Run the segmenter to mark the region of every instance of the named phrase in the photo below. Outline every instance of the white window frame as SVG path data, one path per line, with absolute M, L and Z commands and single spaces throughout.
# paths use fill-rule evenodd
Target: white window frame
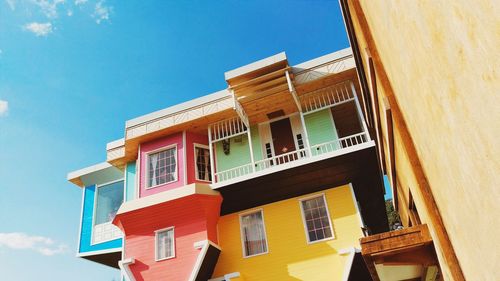
M 331 240 L 335 239 L 335 236 L 332 222 L 328 205 L 325 194 L 321 193 L 322 194 L 316 194 L 305 197 L 299 198 L 299 204 L 301 212 L 302 220 L 306 237 L 307 244 L 313 244 Z M 325 204 L 326 211 L 330 228 L 332 235 L 331 237 L 325 238 L 319 240 L 311 241 L 309 235 L 309 231 L 307 227 L 307 223 L 306 221 L 305 214 L 302 202 L 305 201 L 317 198 L 322 197 Z
M 196 148 L 200 148 L 210 150 L 208 145 L 207 145 L 195 143 L 193 145 L 193 150 L 194 154 L 193 154 L 195 170 L 195 180 L 205 182 L 210 183 L 213 181 L 207 180 L 198 179 L 198 170 L 197 161 Z M 208 166 L 210 166 L 210 169 L 213 169 L 213 167 L 211 167 L 210 160 L 210 151 L 209 153 L 209 161 Z M 211 172 L 209 174 L 210 177 L 212 177 Z
M 269 248 L 267 234 L 263 209 L 259 208 L 261 209 L 256 209 L 244 212 L 239 214 L 240 233 L 240 237 L 242 249 L 242 254 L 243 258 L 249 258 L 257 256 L 264 255 L 269 253 Z M 262 221 L 264 233 L 266 249 L 266 251 L 261 253 L 250 255 L 246 255 L 244 238 L 242 225 L 242 217 L 251 214 L 259 212 L 260 212 L 262 217 Z
M 165 260 L 172 259 L 176 257 L 175 232 L 175 228 L 176 227 L 173 226 L 169 227 L 161 229 L 155 231 L 155 261 L 157 262 Z M 158 258 L 158 234 L 161 232 L 169 231 L 172 230 L 172 234 L 173 238 L 172 243 L 172 255 L 164 258 Z
M 149 150 L 146 154 L 145 165 L 146 165 L 145 170 L 145 180 L 144 185 L 146 190 L 155 188 L 161 186 L 179 181 L 179 168 L 178 155 L 178 151 L 177 144 L 174 144 L 166 146 L 150 151 Z M 174 148 L 175 150 L 174 156 L 176 164 L 175 178 L 174 180 L 148 187 L 149 179 L 149 158 L 151 154 L 159 153 L 167 150 L 171 149 Z
M 108 222 L 99 224 L 96 224 L 97 206 L 98 189 L 101 187 L 119 182 L 123 180 L 124 184 L 123 188 L 125 189 L 125 183 L 125 179 L 119 179 L 100 184 L 96 184 L 95 186 L 94 199 L 93 206 L 92 223 L 91 240 L 90 242 L 91 246 L 111 241 L 117 239 L 121 238 L 120 237 L 116 237 L 101 241 L 100 241 L 96 243 L 94 241 L 94 237 L 95 227 L 98 225 L 108 225 L 112 224 L 112 222 Z M 125 197 L 122 202 L 122 205 L 125 201 Z M 125 195 L 125 191 L 124 189 L 124 197 Z

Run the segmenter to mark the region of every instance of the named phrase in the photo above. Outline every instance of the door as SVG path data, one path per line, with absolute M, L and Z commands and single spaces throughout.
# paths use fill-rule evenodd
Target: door
M 360 122 L 359 117 L 356 106 L 354 101 L 352 101 L 335 106 L 331 108 L 331 111 L 334 122 L 334 125 L 337 131 L 338 137 L 341 138 L 349 136 L 363 132 L 362 126 Z
M 273 144 L 274 151 L 276 156 L 292 152 L 296 150 L 294 138 L 289 118 L 286 118 L 273 122 L 270 125 Z M 297 159 L 297 155 L 293 154 L 288 157 L 281 157 L 277 159 L 277 164 L 279 164 L 291 161 Z

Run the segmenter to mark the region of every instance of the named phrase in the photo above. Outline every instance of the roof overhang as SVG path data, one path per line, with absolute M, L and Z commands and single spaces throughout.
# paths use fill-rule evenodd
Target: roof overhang
M 114 251 L 112 251 L 104 253 L 94 254 L 84 255 L 78 256 L 81 258 L 98 263 L 104 265 L 118 269 L 119 267 L 118 263 L 121 259 L 122 257 L 122 253 L 121 248 Z
M 289 64 L 285 52 L 282 52 L 277 54 L 260 60 L 232 70 L 225 72 L 225 79 L 230 85 L 233 83 L 237 84 L 247 80 L 255 78 L 262 75 L 285 67 Z
M 227 72 L 225 76 L 229 88 L 189 101 L 132 119 L 126 122 L 124 138 L 107 144 L 107 161 L 122 170 L 128 162 L 136 161 L 140 144 L 149 141 L 178 132 L 186 130 L 206 134 L 208 125 L 221 121 L 237 117 L 241 117 L 237 108 L 243 108 L 247 119 L 253 124 L 269 120 L 269 113 L 281 111 L 284 116 L 298 112 L 297 96 L 318 89 L 324 88 L 344 80 L 356 80 L 356 76 L 354 60 L 351 49 L 347 48 L 291 67 L 284 52 L 272 56 Z
M 90 166 L 85 168 L 70 172 L 67 175 L 67 180 L 80 187 L 84 187 L 89 185 L 103 183 L 107 181 L 115 180 L 124 177 L 119 170 L 108 162 L 103 162 L 98 164 Z
M 438 262 L 433 245 L 433 242 L 426 224 L 423 224 L 399 230 L 392 231 L 361 238 L 360 242 L 362 250 L 362 254 L 366 264 L 374 281 L 413 280 L 425 280 L 432 281 L 436 280 L 439 270 Z
M 177 188 L 152 195 L 125 202 L 121 205 L 116 215 L 118 216 L 127 213 L 135 211 L 141 209 L 164 203 L 173 201 L 190 196 L 195 195 L 211 195 L 215 196 L 219 195 L 219 192 L 214 190 L 207 184 L 198 183 L 194 183 L 181 187 L 183 188 Z
M 208 125 L 219 121 L 238 116 L 234 108 L 235 107 L 233 95 L 227 90 L 224 90 L 208 95 L 177 105 L 158 111 L 127 121 L 125 129 L 125 138 L 107 144 L 107 161 L 122 170 L 126 163 L 137 160 L 139 144 L 178 132 L 186 130 L 206 133 Z

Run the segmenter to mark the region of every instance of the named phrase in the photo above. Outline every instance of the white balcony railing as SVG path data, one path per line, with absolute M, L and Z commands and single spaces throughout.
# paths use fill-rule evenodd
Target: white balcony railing
M 226 140 L 239 135 L 247 134 L 248 142 L 250 153 L 250 163 L 245 164 L 240 166 L 220 171 L 212 171 L 215 183 L 219 183 L 243 177 L 255 173 L 262 175 L 264 171 L 273 172 L 280 169 L 285 169 L 304 164 L 308 161 L 315 161 L 316 156 L 318 160 L 351 152 L 357 149 L 362 149 L 368 147 L 366 143 L 371 141 L 368 131 L 357 96 L 355 87 L 352 81 L 348 80 L 343 82 L 305 94 L 300 97 L 300 106 L 301 110 L 300 114 L 304 140 L 301 145 L 303 148 L 283 154 L 256 161 L 254 159 L 251 132 L 245 123 L 249 120 L 244 120 L 240 117 L 226 120 L 213 124 L 209 128 L 209 136 L 211 165 L 214 166 L 214 160 L 213 144 L 218 141 Z M 358 116 L 362 126 L 362 132 L 323 143 L 310 146 L 304 119 L 305 115 L 336 106 L 347 102 L 354 102 Z M 234 109 L 238 109 L 237 104 Z
M 324 109 L 330 107 L 355 100 L 355 91 L 352 85 L 352 81 L 345 81 L 332 86 L 320 89 L 306 94 L 300 97 L 302 109 L 304 110 L 304 114 L 308 114 L 316 112 Z
M 283 164 L 291 163 L 303 159 L 310 159 L 331 153 L 338 152 L 369 142 L 371 140 L 365 131 L 360 133 L 356 134 L 331 141 L 311 146 L 311 151 L 308 147 L 283 154 L 260 160 L 254 162 L 255 170 L 252 166 L 252 163 L 245 164 L 240 166 L 225 170 L 215 172 L 215 181 L 218 183 L 234 179 L 254 173 L 264 171 L 273 168 L 279 169 L 280 168 L 288 168 Z
M 361 144 L 370 141 L 365 132 L 356 134 L 331 141 L 311 146 L 312 155 L 315 156 L 336 151 L 337 150 L 346 148 Z
M 243 165 L 226 170 L 220 171 L 214 173 L 216 181 L 216 182 L 220 182 L 229 180 L 246 175 L 253 173 L 252 164 L 250 163 Z
M 261 160 L 255 162 L 256 167 L 256 171 L 260 171 L 279 165 L 292 162 L 302 158 L 305 158 L 307 154 L 307 150 L 305 148 L 283 154 L 275 156 Z

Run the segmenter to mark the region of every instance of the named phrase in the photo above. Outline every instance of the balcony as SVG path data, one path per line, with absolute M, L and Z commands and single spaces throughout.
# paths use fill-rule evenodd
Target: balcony
M 214 183 L 212 187 L 216 188 L 248 179 L 337 156 L 370 147 L 374 145 L 364 123 L 353 82 L 345 81 L 334 85 L 298 96 L 301 112 L 275 118 L 268 121 L 250 125 L 250 130 L 242 118 L 233 118 L 212 124 L 209 129 L 209 141 L 211 145 L 212 165 Z M 233 146 L 237 147 L 238 156 L 233 157 L 229 154 Z M 219 151 L 224 149 L 224 154 Z
M 439 265 L 429 230 L 426 224 L 423 224 L 399 230 L 382 233 L 362 238 L 360 242 L 362 250 L 362 254 L 368 269 L 374 281 L 409 280 L 428 280 L 430 281 L 441 280 L 439 276 Z

